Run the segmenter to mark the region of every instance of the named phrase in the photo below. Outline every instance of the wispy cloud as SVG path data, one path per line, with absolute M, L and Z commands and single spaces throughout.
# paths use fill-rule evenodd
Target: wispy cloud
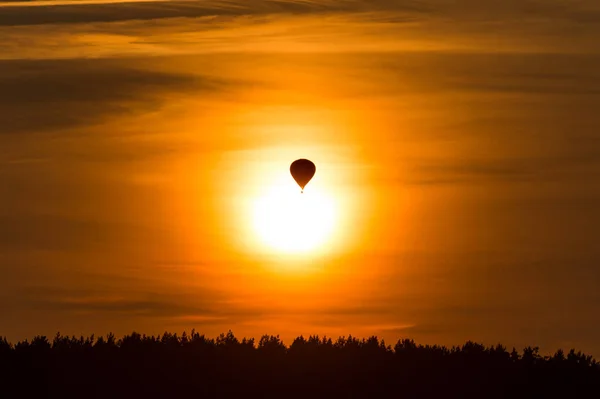
M 555 52 L 572 53 L 597 51 L 596 40 L 600 11 L 593 1 L 581 1 L 566 8 L 562 2 L 485 2 L 464 1 L 460 2 L 399 0 L 295 1 L 256 0 L 227 2 L 211 1 L 117 2 L 86 4 L 78 2 L 65 2 L 59 5 L 36 1 L 25 7 L 14 1 L 0 7 L 0 33 L 7 39 L 0 46 L 0 58 L 112 57 L 135 54 L 188 54 L 222 52 L 330 52 L 450 51 L 494 53 L 503 52 Z
M 290 14 L 301 15 L 305 14 L 336 13 L 387 11 L 397 11 L 423 12 L 429 8 L 416 1 L 389 2 L 382 0 L 371 1 L 333 0 L 300 1 L 294 0 L 285 1 L 277 0 L 229 1 L 196 1 L 187 1 L 113 2 L 109 1 L 87 2 L 50 2 L 40 1 L 22 5 L 17 2 L 6 3 L 0 13 L 0 25 L 9 26 L 72 23 L 107 22 L 185 17 L 190 18 L 213 16 L 260 16 L 276 14 Z
M 0 61 L 0 117 L 4 121 L 0 134 L 25 133 L 41 133 L 84 126 L 88 128 L 110 118 L 157 110 L 167 101 L 193 92 L 197 94 L 216 93 L 238 90 L 250 82 L 214 76 L 175 72 L 154 71 L 137 67 L 135 62 L 102 62 L 85 60 L 35 62 L 25 61 Z M 37 116 L 33 118 L 25 116 L 33 113 Z

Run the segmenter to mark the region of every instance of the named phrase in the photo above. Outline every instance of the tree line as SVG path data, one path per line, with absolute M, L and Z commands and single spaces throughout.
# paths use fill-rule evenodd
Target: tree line
M 410 339 L 400 339 L 392 346 L 374 336 L 368 338 L 342 337 L 334 339 L 324 336 L 297 337 L 288 347 L 278 336 L 264 335 L 257 341 L 253 338 L 238 338 L 230 331 L 212 339 L 193 330 L 190 334 L 163 333 L 157 336 L 134 333 L 118 338 L 114 335 L 81 337 L 57 335 L 52 339 L 42 335 L 12 344 L 0 337 L 0 398 L 68 398 L 169 398 L 183 396 L 202 397 L 351 398 L 395 397 L 400 398 L 481 398 L 590 397 L 600 393 L 600 364 L 590 356 L 573 349 L 567 352 L 559 349 L 552 355 L 541 355 L 538 347 L 526 347 L 522 351 L 508 350 L 504 345 L 487 346 L 470 341 L 461 346 L 421 345 Z

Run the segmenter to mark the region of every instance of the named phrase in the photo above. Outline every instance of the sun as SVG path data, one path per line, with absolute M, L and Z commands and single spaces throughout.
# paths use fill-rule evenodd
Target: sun
M 271 249 L 281 253 L 310 253 L 326 247 L 332 237 L 336 222 L 336 209 L 333 198 L 308 186 L 304 193 L 294 184 L 276 186 L 262 196 L 257 199 L 254 205 L 254 229 L 263 243 Z

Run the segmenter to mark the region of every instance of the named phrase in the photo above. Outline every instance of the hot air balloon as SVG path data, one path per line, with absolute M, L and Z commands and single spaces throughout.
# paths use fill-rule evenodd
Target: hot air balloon
M 295 181 L 299 185 L 303 192 L 304 188 L 312 178 L 316 171 L 316 167 L 314 163 L 309 160 L 305 159 L 298 159 L 291 164 L 290 169 L 291 174 Z

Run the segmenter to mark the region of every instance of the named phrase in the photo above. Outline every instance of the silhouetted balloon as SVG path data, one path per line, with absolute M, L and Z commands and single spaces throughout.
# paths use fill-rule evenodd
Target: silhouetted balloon
M 290 169 L 292 176 L 297 183 L 301 187 L 302 191 L 304 188 L 314 175 L 316 171 L 316 167 L 314 163 L 309 160 L 305 159 L 298 159 L 291 164 Z

